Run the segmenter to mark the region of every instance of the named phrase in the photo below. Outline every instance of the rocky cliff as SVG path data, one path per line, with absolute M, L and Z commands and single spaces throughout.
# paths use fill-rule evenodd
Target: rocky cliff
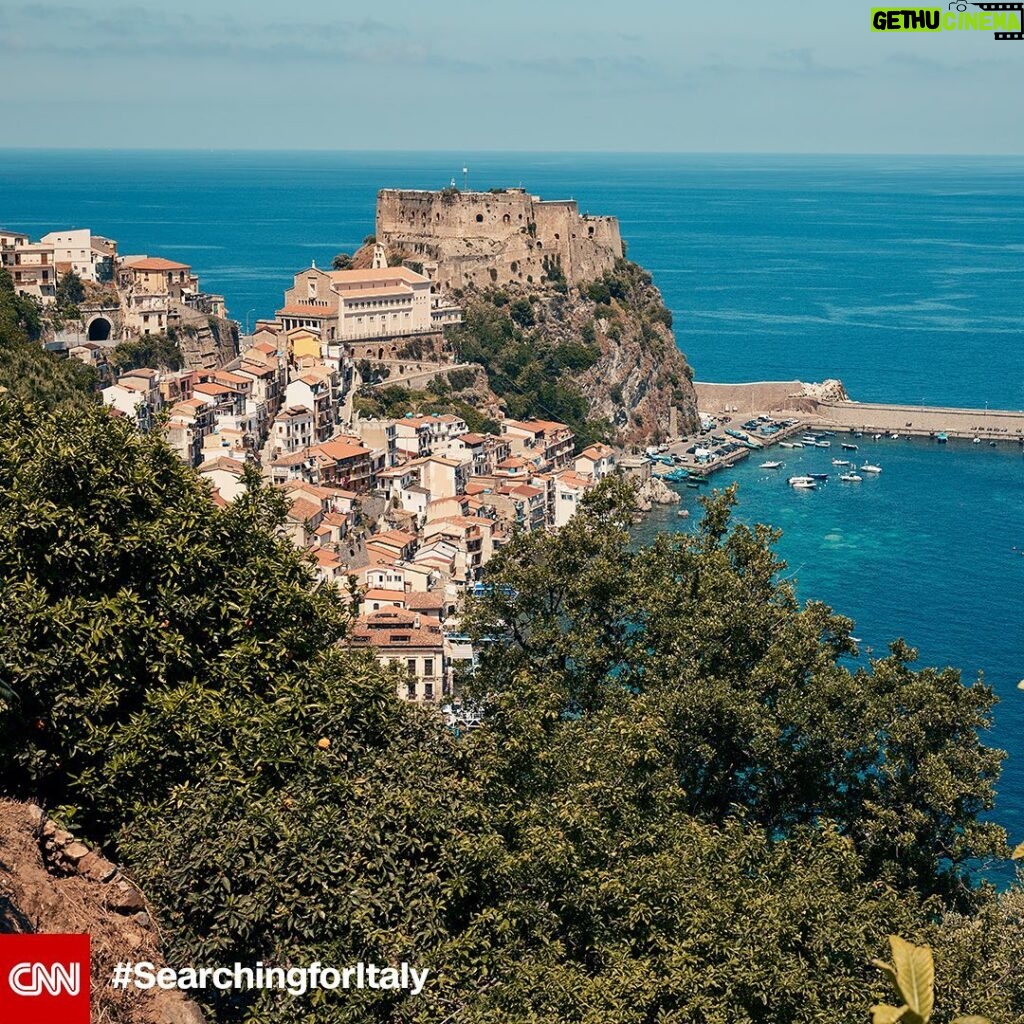
M 91 1020 L 119 1024 L 203 1024 L 204 1015 L 178 991 L 128 989 L 115 991 L 109 984 L 111 968 L 119 961 L 148 961 L 163 967 L 158 929 L 144 896 L 124 873 L 97 850 L 88 848 L 51 820 L 36 806 L 2 799 L 0 803 L 0 933 L 29 933 L 90 934 L 92 955 Z
M 585 285 L 570 289 L 555 275 L 533 285 L 510 284 L 501 289 L 464 289 L 459 296 L 466 309 L 464 325 L 449 332 L 461 359 L 481 363 L 487 370 L 491 387 L 509 414 L 563 420 L 577 429 L 582 418 L 591 424 L 583 439 L 599 436 L 624 444 L 640 444 L 697 428 L 698 416 L 691 369 L 674 341 L 670 315 L 646 270 L 620 259 L 614 269 Z

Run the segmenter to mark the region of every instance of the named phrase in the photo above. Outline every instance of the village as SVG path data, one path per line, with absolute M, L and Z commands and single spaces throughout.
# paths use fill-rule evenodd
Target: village
M 359 414 L 352 399 L 373 369 L 419 386 L 460 368 L 444 352 L 443 327 L 460 322 L 462 312 L 439 280 L 407 265 L 390 265 L 384 245 L 376 244 L 369 268 L 322 270 L 313 265 L 297 273 L 274 319 L 258 320 L 232 360 L 208 367 L 176 370 L 140 367 L 121 373 L 100 392 L 111 415 L 128 418 L 142 433 L 160 429 L 170 446 L 209 483 L 213 501 L 226 506 L 244 492 L 253 469 L 287 499 L 286 534 L 297 548 L 307 553 L 319 578 L 353 604 L 351 642 L 406 670 L 398 695 L 414 702 L 451 704 L 459 664 L 472 660 L 474 651 L 458 625 L 463 596 L 481 587 L 482 569 L 514 532 L 556 529 L 570 521 L 584 495 L 612 473 L 624 472 L 651 483 L 650 461 L 621 455 L 603 443 L 578 451 L 573 431 L 564 423 L 498 417 L 499 432 L 474 433 L 463 417 L 449 413 L 382 418 Z M 114 339 L 161 334 L 191 310 L 226 316 L 221 296 L 205 296 L 190 266 L 161 258 L 117 257 L 116 242 L 83 233 L 55 233 L 34 244 L 25 236 L 4 232 L 2 253 L 19 292 L 51 302 L 57 274 L 71 266 L 83 280 L 116 284 L 120 309 L 86 310 L 81 321 L 88 337 L 67 345 L 68 356 L 96 365 Z

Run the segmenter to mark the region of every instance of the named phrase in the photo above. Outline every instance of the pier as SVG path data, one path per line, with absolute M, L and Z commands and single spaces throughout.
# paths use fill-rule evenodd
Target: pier
M 866 403 L 849 400 L 838 381 L 822 384 L 805 384 L 799 381 L 777 381 L 728 384 L 695 382 L 699 411 L 718 418 L 725 414 L 745 418 L 762 414 L 779 417 L 799 417 L 808 428 L 867 432 L 896 433 L 907 436 L 932 437 L 943 431 L 950 438 L 992 440 L 999 442 L 1024 443 L 1024 411 L 926 406 L 880 403 Z

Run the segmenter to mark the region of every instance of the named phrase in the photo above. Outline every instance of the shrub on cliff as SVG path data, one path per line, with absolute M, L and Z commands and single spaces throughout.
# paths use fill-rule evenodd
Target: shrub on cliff
M 43 350 L 37 342 L 41 329 L 41 316 L 39 308 L 33 300 L 16 294 L 11 276 L 7 270 L 0 269 L 0 387 L 24 399 L 49 407 L 63 402 L 94 403 L 97 372 L 78 360 L 62 358 Z

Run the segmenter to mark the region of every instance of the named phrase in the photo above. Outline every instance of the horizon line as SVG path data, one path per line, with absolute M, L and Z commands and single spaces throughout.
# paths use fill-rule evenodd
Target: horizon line
M 388 155 L 408 154 L 458 156 L 609 156 L 699 157 L 712 156 L 784 157 L 989 158 L 1015 159 L 1024 157 L 1024 151 L 988 152 L 927 151 L 846 151 L 778 150 L 666 150 L 504 149 L 370 148 L 362 149 L 310 148 L 119 146 L 110 147 L 6 145 L 0 147 L 0 153 L 160 153 L 205 154 Z

